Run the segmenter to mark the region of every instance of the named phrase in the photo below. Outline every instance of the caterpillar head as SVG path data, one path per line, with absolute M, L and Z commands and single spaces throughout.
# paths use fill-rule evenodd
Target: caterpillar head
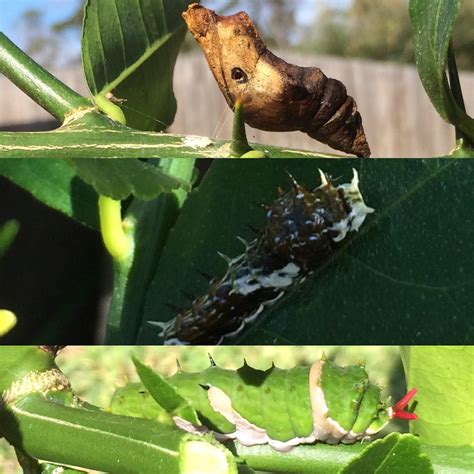
M 338 186 L 338 191 L 342 193 L 343 198 L 347 206 L 350 211 L 347 218 L 346 227 L 346 231 L 355 231 L 357 232 L 365 220 L 366 216 L 374 212 L 374 209 L 366 206 L 362 195 L 359 188 L 359 178 L 357 170 L 353 169 L 353 180 L 349 183 Z M 345 237 L 345 233 L 341 232 L 337 239 L 341 240 Z
M 294 191 L 283 195 L 267 209 L 267 225 L 265 231 L 266 246 L 276 250 L 277 254 L 288 255 L 299 262 L 299 254 L 303 253 L 306 258 L 314 258 L 327 252 L 333 242 L 339 242 L 345 239 L 349 232 L 359 231 L 367 216 L 375 211 L 366 205 L 359 188 L 359 177 L 357 171 L 353 169 L 354 176 L 351 182 L 335 187 L 328 175 L 320 170 L 321 182 L 320 186 L 311 191 L 301 186 L 292 178 Z
M 394 418 L 400 418 L 412 420 L 416 419 L 416 414 L 405 411 L 406 406 L 416 393 L 416 389 L 411 390 L 405 397 L 392 407 L 386 402 L 381 400 L 381 388 L 369 381 L 365 368 L 361 366 L 355 366 L 341 367 L 327 360 L 322 360 L 315 363 L 311 368 L 309 380 L 315 433 L 317 432 L 318 438 L 334 445 L 339 442 L 350 443 L 370 437 L 378 433 Z

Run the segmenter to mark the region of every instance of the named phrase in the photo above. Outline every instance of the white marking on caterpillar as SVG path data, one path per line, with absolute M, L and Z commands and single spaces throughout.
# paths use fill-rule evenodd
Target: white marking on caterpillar
M 234 433 L 217 434 L 217 439 L 228 440 L 236 440 L 245 446 L 250 446 L 268 444 L 277 451 L 284 452 L 288 452 L 293 447 L 300 444 L 312 443 L 316 441 L 314 434 L 311 434 L 307 437 L 300 438 L 296 437 L 286 441 L 276 440 L 269 437 L 266 430 L 253 424 L 243 417 L 233 408 L 231 400 L 226 393 L 216 387 L 212 387 L 207 391 L 209 401 L 212 408 L 223 416 L 236 427 Z
M 311 400 L 313 420 L 313 431 L 317 440 L 329 442 L 329 444 L 333 444 L 339 440 L 347 434 L 347 432 L 341 428 L 339 424 L 327 416 L 329 410 L 326 403 L 324 393 L 321 387 L 320 383 L 324 361 L 318 361 L 311 366 L 309 378 L 309 387 Z
M 320 176 L 321 182 L 320 189 L 324 187 L 329 185 L 329 183 L 326 174 L 320 169 L 318 169 Z
M 233 284 L 235 293 L 246 295 L 250 294 L 262 288 L 287 288 L 293 284 L 300 271 L 300 267 L 293 263 L 289 263 L 284 267 L 275 271 L 270 274 L 264 274 L 262 269 L 255 269 L 250 273 L 235 280 Z
M 359 188 L 359 176 L 357 170 L 353 168 L 353 178 L 351 182 L 352 183 L 339 185 L 337 188 L 343 190 L 344 194 L 347 198 L 351 208 L 351 211 L 348 217 L 349 223 L 349 230 L 358 232 L 359 229 L 365 220 L 367 215 L 376 212 L 373 208 L 368 207 L 365 203 Z
M 364 432 L 360 433 L 355 432 L 352 430 L 350 430 L 347 434 L 342 440 L 342 442 L 347 444 L 351 444 L 360 439 L 364 436 Z
M 172 418 L 176 426 L 186 432 L 197 435 L 203 435 L 208 433 L 211 431 L 204 425 L 196 425 L 178 416 L 173 416 Z

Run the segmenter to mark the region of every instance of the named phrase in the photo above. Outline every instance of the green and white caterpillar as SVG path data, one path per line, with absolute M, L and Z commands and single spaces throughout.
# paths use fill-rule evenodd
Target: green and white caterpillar
M 392 418 L 416 419 L 416 415 L 404 410 L 417 391 L 413 388 L 401 401 L 392 406 L 381 398 L 381 388 L 370 382 L 365 367 L 358 365 L 341 367 L 323 357 L 310 367 L 297 367 L 287 370 L 280 369 L 274 366 L 264 371 L 255 369 L 246 364 L 236 371 L 219 368 L 211 361 L 211 367 L 200 373 L 187 373 L 180 370 L 171 377 L 165 378 L 135 360 L 140 377 L 155 401 L 171 414 L 174 422 L 180 428 L 194 434 L 213 432 L 219 441 L 235 440 L 246 446 L 266 444 L 279 451 L 288 451 L 296 445 L 323 442 L 331 444 L 350 443 L 369 438 L 382 430 Z M 172 396 L 176 397 L 172 410 L 170 403 Z

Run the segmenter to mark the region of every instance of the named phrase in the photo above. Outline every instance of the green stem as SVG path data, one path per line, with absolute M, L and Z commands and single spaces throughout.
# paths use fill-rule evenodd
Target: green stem
M 197 474 L 201 472 L 211 472 L 219 474 L 236 474 L 236 465 L 231 453 L 209 436 L 204 438 L 188 434 L 172 426 L 161 424 L 155 421 L 110 414 L 77 399 L 67 379 L 54 363 L 58 346 L 25 347 L 21 346 L 15 347 L 0 347 L 0 419 L 1 435 L 15 447 L 25 461 L 29 458 L 109 472 L 145 473 L 164 472 L 170 473 Z
M 72 90 L 48 72 L 20 49 L 2 33 L 0 33 L 0 71 L 16 85 L 42 107 L 60 121 L 64 122 L 65 118 L 75 109 L 91 107 L 92 103 L 88 100 Z
M 126 126 L 126 118 L 121 108 L 109 100 L 104 96 L 98 93 L 94 98 L 94 100 L 99 109 L 106 114 L 111 118 L 121 124 Z
M 13 242 L 20 229 L 20 223 L 16 220 L 12 219 L 0 226 L 0 256 L 1 258 Z
M 195 168 L 195 159 L 182 160 L 180 159 L 163 159 L 160 163 L 160 168 L 169 175 L 178 178 L 183 181 L 189 183 L 192 187 Z M 171 191 L 176 197 L 179 208 L 181 208 L 187 198 L 189 193 L 180 187 L 179 189 Z
M 134 200 L 127 210 L 126 217 L 136 223 L 133 232 L 134 248 L 133 261 L 128 266 L 122 265 L 114 265 L 114 288 L 113 297 L 108 317 L 106 340 L 107 344 L 135 344 L 137 334 L 141 324 L 147 291 L 155 274 L 157 266 L 170 231 L 174 226 L 188 193 L 182 188 L 160 196 L 157 200 L 147 202 Z M 160 167 L 168 174 L 192 184 L 195 159 L 165 159 L 160 161 Z
M 20 449 L 16 448 L 15 451 L 18 461 L 24 473 L 33 474 L 42 474 L 42 468 L 37 460 L 23 453 Z
M 3 433 L 8 441 L 32 457 L 56 463 L 109 472 L 146 473 L 160 472 L 192 474 L 199 471 L 193 471 L 192 465 L 196 466 L 203 462 L 212 464 L 216 461 L 222 460 L 223 469 L 219 471 L 207 471 L 225 474 L 235 474 L 235 465 L 231 455 L 216 443 L 183 432 L 174 427 L 160 424 L 156 421 L 115 415 L 97 410 L 70 407 L 48 400 L 45 396 L 38 394 L 29 394 L 11 405 L 0 414 Z M 189 448 L 189 444 L 199 443 L 206 455 L 199 460 Z
M 461 85 L 457 66 L 453 46 L 451 41 L 450 43 L 448 53 L 448 68 L 450 87 L 454 98 L 457 104 L 461 110 L 465 113 L 466 109 Z M 467 135 L 456 125 L 456 137 L 457 141 L 463 140 L 464 146 L 468 147 L 472 147 L 473 143 Z
M 76 469 L 69 468 L 62 466 L 54 465 L 56 464 L 41 463 L 39 466 L 41 470 L 41 474 L 59 474 L 57 473 L 66 474 L 86 474 L 86 471 L 80 471 Z
M 250 447 L 245 447 L 235 442 L 235 448 L 238 462 L 244 462 L 253 469 L 278 473 L 311 474 L 336 474 L 342 467 L 346 465 L 366 447 L 361 444 L 332 446 L 323 443 L 319 443 L 314 446 L 299 446 L 284 454 L 280 455 L 267 445 Z
M 231 147 L 234 156 L 239 157 L 253 150 L 249 144 L 246 134 L 245 123 L 245 114 L 243 105 L 241 100 L 237 100 L 235 105 L 234 112 L 233 130 L 232 137 L 233 139 Z
M 228 157 L 232 142 L 220 140 L 212 140 L 211 144 L 203 148 L 196 147 L 189 145 L 187 136 L 137 131 L 120 125 L 108 117 L 97 112 L 89 112 L 81 119 L 62 127 L 60 131 L 38 132 L 6 132 L 0 133 L 0 158 L 31 158 L 35 159 L 50 158 L 90 158 L 95 159 L 99 156 L 103 158 L 174 158 L 178 159 L 203 158 L 217 158 Z M 269 146 L 256 146 L 268 150 L 268 155 L 273 158 L 342 158 L 339 156 L 307 151 L 291 150 Z
M 228 445 L 229 449 L 237 456 L 237 462 L 244 463 L 257 471 L 262 471 L 289 474 L 333 474 L 340 473 L 344 467 L 366 449 L 367 443 L 358 443 L 351 445 L 331 445 L 320 443 L 313 445 L 299 446 L 284 454 L 278 453 L 267 445 L 261 446 L 245 447 L 235 442 L 234 446 Z M 437 446 L 421 444 L 421 453 L 426 453 L 429 457 L 435 472 L 455 472 L 467 474 L 472 471 L 472 462 L 474 455 L 474 449 L 468 445 L 460 446 Z M 367 469 L 363 472 L 373 472 L 367 465 Z M 410 471 L 407 466 L 404 472 Z M 344 472 L 352 472 L 350 468 Z M 353 472 L 362 472 L 358 470 Z
M 106 248 L 113 258 L 119 262 L 124 262 L 131 254 L 133 250 L 133 241 L 130 235 L 130 229 L 125 229 L 126 223 L 122 222 L 121 211 L 121 201 L 114 200 L 105 196 L 99 196 L 99 211 L 102 237 Z

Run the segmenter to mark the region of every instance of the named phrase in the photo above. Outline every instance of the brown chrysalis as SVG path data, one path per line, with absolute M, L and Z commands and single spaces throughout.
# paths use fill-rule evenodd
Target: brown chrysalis
M 371 153 L 364 131 L 361 118 L 354 99 L 347 95 L 345 86 L 339 81 L 328 77 L 318 68 L 302 67 L 289 64 L 270 52 L 262 40 L 254 24 L 246 13 L 242 12 L 229 16 L 219 16 L 215 12 L 197 4 L 192 4 L 183 15 L 189 29 L 202 48 L 216 80 L 230 107 L 234 108 L 237 98 L 241 99 L 244 107 L 246 123 L 255 128 L 268 131 L 303 131 L 311 137 L 338 150 L 362 157 L 369 157 Z

